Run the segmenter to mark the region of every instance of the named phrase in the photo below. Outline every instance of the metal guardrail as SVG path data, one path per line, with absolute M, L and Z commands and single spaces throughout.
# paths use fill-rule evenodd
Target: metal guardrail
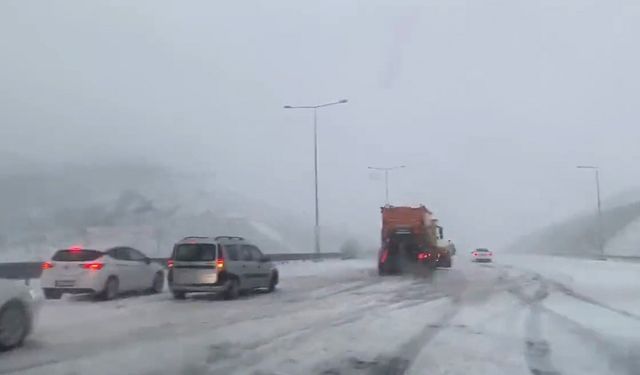
M 10 263 L 0 263 L 0 278 L 17 279 L 30 279 L 39 278 L 41 273 L 41 268 L 42 262 L 12 262 Z M 265 254 L 271 257 L 271 260 L 275 262 L 290 261 L 317 260 L 324 259 L 334 259 L 341 258 L 341 253 L 278 253 L 276 254 Z M 165 265 L 167 262 L 167 258 L 152 258 L 152 261 Z
M 605 255 L 605 258 L 608 259 L 612 260 L 628 262 L 632 262 L 636 263 L 640 262 L 640 256 L 631 256 L 613 255 Z

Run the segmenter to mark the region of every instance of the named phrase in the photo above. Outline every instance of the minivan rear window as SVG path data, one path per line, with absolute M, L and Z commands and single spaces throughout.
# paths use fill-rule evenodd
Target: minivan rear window
M 70 261 L 92 261 L 97 259 L 103 255 L 103 252 L 95 250 L 86 250 L 58 250 L 51 259 L 54 261 Z
M 212 244 L 181 244 L 175 246 L 173 259 L 177 261 L 212 261 L 216 259 L 216 245 Z

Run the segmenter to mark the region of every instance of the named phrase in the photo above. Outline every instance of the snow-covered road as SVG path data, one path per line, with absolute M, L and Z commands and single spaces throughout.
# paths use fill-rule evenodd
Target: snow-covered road
M 184 301 L 174 301 L 169 294 L 131 297 L 109 302 L 96 302 L 81 298 L 47 301 L 42 310 L 36 331 L 23 348 L 0 355 L 0 373 L 39 374 L 344 374 L 550 374 L 640 374 L 640 283 L 629 282 L 640 275 L 640 265 L 598 263 L 562 258 L 511 256 L 492 264 L 473 264 L 459 257 L 451 270 L 439 270 L 429 277 L 378 277 L 372 261 L 328 261 L 317 263 L 291 263 L 280 266 L 282 282 L 276 294 L 256 294 L 233 302 L 198 296 Z M 593 295 L 593 285 L 602 286 Z

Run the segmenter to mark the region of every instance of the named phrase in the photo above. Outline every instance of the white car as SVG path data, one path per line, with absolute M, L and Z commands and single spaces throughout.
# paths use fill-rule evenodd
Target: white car
M 160 293 L 164 286 L 164 273 L 161 265 L 154 262 L 138 250 L 128 247 L 116 247 L 101 251 L 73 247 L 68 249 L 57 251 L 50 261 L 44 262 L 42 266 L 41 285 L 44 294 L 47 299 L 59 299 L 64 293 L 77 294 L 89 293 L 103 299 L 109 300 L 115 298 L 120 292 L 147 291 L 154 293 Z
M 489 250 L 485 248 L 478 248 L 471 253 L 472 255 L 472 260 L 475 262 L 492 262 L 493 258 L 493 253 Z
M 0 279 L 0 351 L 5 351 L 20 346 L 33 329 L 35 317 L 40 305 L 40 300 L 30 288 L 22 282 L 14 280 Z

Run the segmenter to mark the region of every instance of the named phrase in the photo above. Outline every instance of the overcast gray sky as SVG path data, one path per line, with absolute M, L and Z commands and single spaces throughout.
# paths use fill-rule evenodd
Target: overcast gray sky
M 640 83 L 640 4 L 636 1 L 428 0 L 218 1 L 50 1 L 0 0 L 0 151 L 42 162 L 144 160 L 211 173 L 228 188 L 282 206 L 302 215 L 312 215 L 312 113 L 282 110 L 284 104 L 314 104 L 348 97 L 349 104 L 325 109 L 319 114 L 322 223 L 355 228 L 377 238 L 378 208 L 384 197 L 383 181 L 372 179 L 366 166 L 406 164 L 407 168 L 392 175 L 392 202 L 398 204 L 426 203 L 440 218 L 452 237 L 467 245 L 497 245 L 539 226 L 594 206 L 593 175 L 575 168 L 576 163 L 601 165 L 605 196 L 637 185 L 640 136 L 638 94 Z

